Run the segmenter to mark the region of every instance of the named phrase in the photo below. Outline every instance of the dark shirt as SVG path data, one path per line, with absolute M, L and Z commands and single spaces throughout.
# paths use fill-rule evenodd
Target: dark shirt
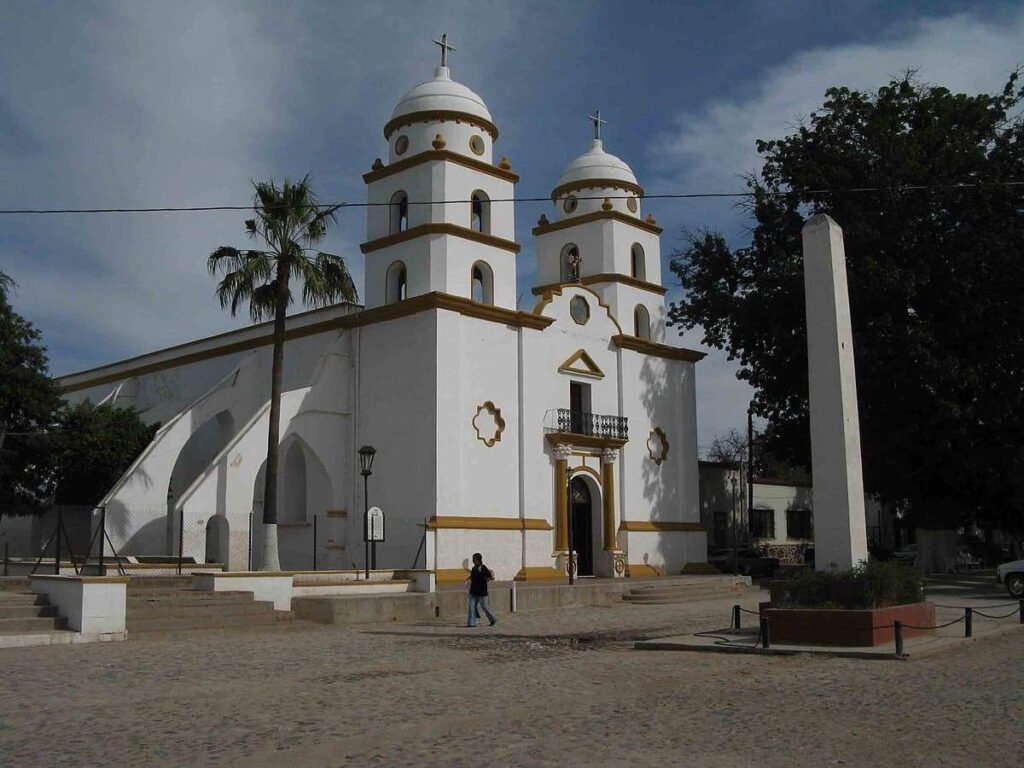
M 470 594 L 474 596 L 488 596 L 488 582 L 490 575 L 489 569 L 484 564 L 474 565 L 470 574 Z

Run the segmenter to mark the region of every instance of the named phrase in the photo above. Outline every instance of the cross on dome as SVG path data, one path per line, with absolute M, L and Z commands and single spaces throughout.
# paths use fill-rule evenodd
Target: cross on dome
M 600 133 L 602 124 L 607 124 L 607 121 L 601 118 L 600 114 L 600 110 L 596 110 L 594 115 L 587 116 L 593 122 L 595 131 L 594 138 L 596 141 L 601 139 Z
M 447 43 L 447 34 L 443 33 L 440 41 L 436 39 L 432 39 L 432 42 L 440 47 L 441 51 L 441 58 L 440 67 L 447 67 L 447 55 L 448 51 L 455 51 L 457 48 Z

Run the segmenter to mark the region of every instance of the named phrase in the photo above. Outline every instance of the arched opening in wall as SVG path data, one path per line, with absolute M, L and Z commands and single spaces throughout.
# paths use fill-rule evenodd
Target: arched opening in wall
M 582 261 L 578 247 L 573 243 L 569 243 L 562 248 L 560 256 L 560 282 L 574 282 L 579 280 Z
M 230 540 L 229 536 L 230 528 L 228 519 L 224 516 L 214 515 L 207 519 L 205 533 L 205 563 L 227 564 L 229 560 L 229 546 Z
M 390 233 L 393 234 L 408 230 L 409 201 L 407 193 L 400 190 L 393 195 L 391 199 L 390 212 Z
M 601 541 L 595 542 L 595 537 L 601 536 L 601 525 L 595 522 L 595 515 L 600 508 L 600 497 L 598 487 L 591 477 L 580 474 L 574 476 L 570 484 L 570 495 L 569 522 L 572 532 L 572 545 L 577 554 L 577 576 L 594 576 L 594 554 Z
M 481 190 L 477 190 L 472 193 L 471 200 L 471 228 L 475 231 L 487 234 L 491 234 L 490 207 L 490 201 L 487 195 Z
M 407 273 L 405 265 L 402 261 L 396 261 L 390 265 L 386 274 L 386 281 L 385 304 L 393 304 L 402 301 L 407 297 Z
M 283 481 L 282 485 L 283 498 L 278 508 L 278 523 L 302 523 L 307 522 L 307 493 L 306 460 L 302 445 L 298 440 L 293 440 L 287 450 L 283 466 Z
M 643 339 L 649 340 L 651 336 L 650 327 L 650 320 L 649 313 L 646 307 L 642 305 L 638 305 L 634 312 L 634 333 L 636 337 Z
M 646 280 L 646 276 L 645 255 L 642 246 L 638 243 L 634 243 L 631 248 L 631 273 L 632 277 L 642 280 Z
M 234 436 L 235 432 L 234 418 L 229 411 L 222 411 L 201 424 L 198 429 L 194 430 L 179 453 L 172 469 L 166 497 L 167 503 L 167 531 L 168 553 L 177 551 L 177 533 L 178 529 L 175 509 L 187 490 L 209 467 Z M 225 513 L 225 483 L 218 483 L 218 491 L 215 509 L 200 510 L 211 515 Z
M 473 301 L 490 305 L 494 305 L 493 288 L 493 273 L 489 265 L 481 261 L 474 263 L 471 272 L 471 297 Z
M 280 566 L 285 570 L 309 570 L 313 564 L 313 515 L 322 515 L 331 507 L 333 496 L 333 485 L 322 462 L 310 445 L 293 433 L 282 442 L 280 453 L 282 459 L 278 476 L 277 497 L 278 551 Z M 263 498 L 265 485 L 266 465 L 264 461 L 254 481 L 252 502 L 253 522 L 252 540 L 253 568 L 261 567 L 257 554 L 261 549 L 264 534 L 263 515 Z M 327 553 L 325 540 L 315 542 L 320 549 L 318 561 L 323 562 Z

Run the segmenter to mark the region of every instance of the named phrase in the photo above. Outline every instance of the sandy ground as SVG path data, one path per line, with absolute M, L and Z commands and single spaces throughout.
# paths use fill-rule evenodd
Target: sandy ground
M 418 765 L 626 766 L 631 765 L 760 766 L 810 765 L 1019 766 L 1024 759 L 1024 631 L 978 640 L 964 648 L 928 658 L 902 662 L 633 651 L 630 640 L 720 627 L 728 621 L 729 600 L 668 607 L 618 606 L 520 614 L 474 630 L 440 624 L 330 628 L 306 626 L 249 633 L 200 632 L 95 645 L 0 650 L 0 766 L 189 765 L 303 766 Z M 760 597 L 755 592 L 743 601 L 752 608 Z

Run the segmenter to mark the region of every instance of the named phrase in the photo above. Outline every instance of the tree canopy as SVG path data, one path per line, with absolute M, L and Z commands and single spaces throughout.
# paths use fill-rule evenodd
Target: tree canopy
M 15 286 L 12 279 L 0 271 L 0 432 L 4 433 L 0 438 L 0 510 L 26 512 L 36 510 L 40 503 L 37 467 L 40 461 L 39 434 L 52 424 L 54 412 L 60 402 L 57 388 L 49 376 L 46 351 L 40 342 L 41 334 L 30 322 L 14 311 L 8 296 Z
M 703 326 L 705 344 L 726 350 L 755 390 L 754 412 L 769 420 L 767 439 L 773 452 L 809 467 L 808 391 L 801 229 L 807 217 L 820 212 L 831 216 L 843 227 L 851 307 L 866 489 L 888 502 L 905 503 L 920 527 L 940 527 L 979 517 L 1010 527 L 1019 524 L 1024 503 L 1024 334 L 1020 303 L 1024 288 L 1024 186 L 1007 184 L 1024 180 L 1024 122 L 1021 117 L 1023 91 L 1014 72 L 1000 94 L 965 95 L 917 82 L 912 73 L 870 93 L 841 88 L 829 89 L 822 107 L 785 139 L 757 142 L 765 163 L 759 177 L 748 179 L 752 194 L 749 210 L 755 222 L 749 245 L 733 249 L 719 232 L 690 233 L 686 247 L 672 254 L 671 267 L 684 288 L 684 299 L 669 306 L 670 323 L 682 329 Z

